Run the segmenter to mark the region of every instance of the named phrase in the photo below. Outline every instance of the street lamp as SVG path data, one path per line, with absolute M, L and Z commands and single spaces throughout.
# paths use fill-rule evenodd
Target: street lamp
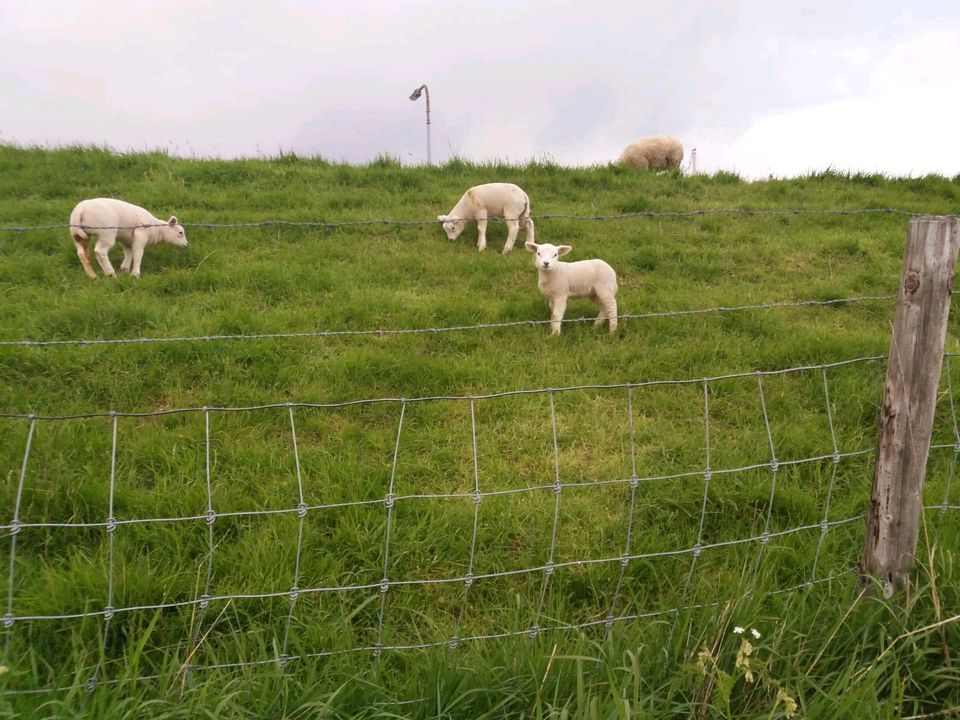
M 412 101 L 417 101 L 423 92 L 426 97 L 426 119 L 427 141 L 427 165 L 431 164 L 430 124 L 430 100 L 429 91 L 425 83 L 412 92 L 409 98 Z

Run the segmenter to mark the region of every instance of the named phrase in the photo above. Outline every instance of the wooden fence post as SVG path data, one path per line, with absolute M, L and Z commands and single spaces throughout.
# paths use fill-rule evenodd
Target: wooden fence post
M 916 549 L 923 498 L 922 493 L 942 364 L 954 273 L 960 241 L 960 217 L 918 216 L 909 221 L 905 258 L 894 323 L 882 406 L 880 410 L 875 474 L 868 517 L 866 542 L 861 565 L 861 583 L 866 583 L 871 576 L 881 581 L 885 597 L 891 597 L 895 590 L 903 589 L 908 581 Z

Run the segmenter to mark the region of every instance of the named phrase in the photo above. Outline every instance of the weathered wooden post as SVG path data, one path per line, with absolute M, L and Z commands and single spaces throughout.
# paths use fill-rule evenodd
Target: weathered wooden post
M 882 406 L 880 410 L 877 454 L 864 554 L 861 563 L 861 583 L 867 583 L 870 576 L 881 580 L 886 598 L 906 586 L 917 546 L 924 480 L 942 365 L 952 286 L 960 239 L 960 217 L 920 216 L 910 219 L 903 272 L 894 323 Z

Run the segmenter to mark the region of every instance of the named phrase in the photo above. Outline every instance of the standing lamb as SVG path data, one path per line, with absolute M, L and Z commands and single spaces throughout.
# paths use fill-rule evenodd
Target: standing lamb
M 508 183 L 489 183 L 472 187 L 465 192 L 449 214 L 437 216 L 449 239 L 454 240 L 460 235 L 469 220 L 476 220 L 478 229 L 477 249 L 482 252 L 486 249 L 486 230 L 488 216 L 505 218 L 508 229 L 508 236 L 502 251 L 504 255 L 512 250 L 521 224 L 526 234 L 527 241 L 534 240 L 534 225 L 530 215 L 530 203 L 528 195 L 517 185 Z
M 138 279 L 145 246 L 164 241 L 176 246 L 185 247 L 188 243 L 184 230 L 174 215 L 167 221 L 160 220 L 143 208 L 120 200 L 108 198 L 97 198 L 80 201 L 73 210 L 70 217 L 70 232 L 76 244 L 77 254 L 88 276 L 96 278 L 87 253 L 90 235 L 98 236 L 95 246 L 96 257 L 105 275 L 109 277 L 116 277 L 108 256 L 109 249 L 118 241 L 122 246 L 124 257 L 120 268 L 122 272 L 129 272 Z
M 615 333 L 617 326 L 617 274 L 610 265 L 601 259 L 591 259 L 573 262 L 560 262 L 559 257 L 571 251 L 571 245 L 538 244 L 528 240 L 525 245 L 529 251 L 535 253 L 535 265 L 538 270 L 538 289 L 548 299 L 551 312 L 551 335 L 559 335 L 568 297 L 588 297 L 601 309 L 594 325 L 600 325 L 605 319 L 609 321 L 609 333 Z
M 678 168 L 682 161 L 684 153 L 682 143 L 677 139 L 672 137 L 659 135 L 645 138 L 626 147 L 619 158 L 620 164 L 642 169 L 664 170 Z

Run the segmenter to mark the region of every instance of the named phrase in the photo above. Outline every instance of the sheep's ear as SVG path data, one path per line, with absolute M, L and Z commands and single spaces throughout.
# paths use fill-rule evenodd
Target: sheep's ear
M 169 220 L 169 225 L 171 226 L 175 226 L 179 224 L 177 219 L 176 216 L 171 216 Z
M 568 245 L 562 245 L 557 248 L 559 256 L 565 255 L 571 251 L 572 247 Z
M 533 241 L 526 241 L 525 246 L 529 252 L 536 252 L 537 248 L 537 244 Z
M 445 215 L 438 215 L 437 218 L 438 221 L 442 223 L 443 222 L 447 219 L 447 216 Z

